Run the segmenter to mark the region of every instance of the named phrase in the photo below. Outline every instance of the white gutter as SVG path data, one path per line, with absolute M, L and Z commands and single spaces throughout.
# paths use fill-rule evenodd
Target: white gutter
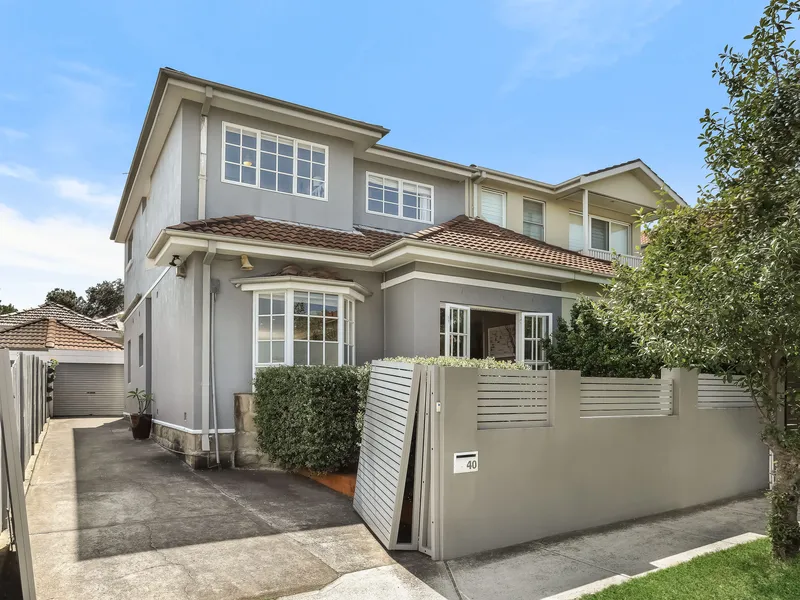
M 472 175 L 470 179 L 473 181 L 472 208 L 472 215 L 469 216 L 480 217 L 480 204 L 478 200 L 478 185 L 487 179 L 487 173 L 483 170 Z
M 198 199 L 198 221 L 206 218 L 207 161 L 208 115 L 213 94 L 213 90 L 209 85 L 205 89 L 205 99 L 201 109 L 200 130 L 200 145 Z

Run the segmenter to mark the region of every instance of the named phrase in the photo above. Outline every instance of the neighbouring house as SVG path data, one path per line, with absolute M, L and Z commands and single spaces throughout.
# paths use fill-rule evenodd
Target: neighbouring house
M 122 343 L 122 332 L 115 317 L 95 320 L 54 302 L 46 302 L 40 306 L 0 316 L 0 331 L 18 325 L 27 323 L 44 318 L 53 319 L 92 335 Z
M 54 360 L 58 362 L 54 386 L 52 414 L 56 416 L 123 416 L 125 390 L 123 372 L 123 356 L 121 344 L 78 328 L 52 317 L 42 317 L 0 330 L 0 347 L 9 349 L 13 358 L 21 352 L 38 356 L 45 361 Z
M 202 79 L 169 69 L 160 69 L 110 236 L 125 247 L 124 341 L 127 388 L 142 388 L 155 395 L 155 435 L 207 451 L 216 413 L 220 434 L 234 432 L 233 393 L 250 390 L 255 370 L 279 364 L 359 364 L 389 355 L 445 355 L 520 360 L 538 369 L 548 366 L 540 343 L 580 294 L 594 294 L 612 275 L 612 256 L 633 267 L 640 263 L 640 233 L 634 213 L 654 209 L 662 189 L 673 204 L 686 204 L 644 161 L 634 160 L 551 184 L 480 166 L 460 164 L 379 144 L 388 129 Z

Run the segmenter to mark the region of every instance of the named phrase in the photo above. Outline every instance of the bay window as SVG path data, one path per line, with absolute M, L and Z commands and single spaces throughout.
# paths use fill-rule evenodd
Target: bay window
M 223 159 L 222 180 L 256 188 L 323 200 L 327 200 L 327 181 L 328 147 L 289 137 L 223 123 Z
M 305 286 L 244 284 L 236 282 L 244 291 L 252 291 L 254 308 L 253 358 L 254 370 L 275 365 L 354 365 L 356 360 L 355 327 L 355 302 L 364 300 L 366 290 L 357 284 Z

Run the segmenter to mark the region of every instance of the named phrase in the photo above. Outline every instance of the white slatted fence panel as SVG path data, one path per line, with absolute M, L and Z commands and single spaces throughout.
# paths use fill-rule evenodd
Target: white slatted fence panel
M 377 537 L 388 550 L 397 547 L 397 536 L 413 427 L 413 422 L 419 389 L 420 367 L 411 364 L 376 361 L 372 363 L 354 500 L 354 508 Z
M 673 413 L 672 379 L 619 378 L 594 377 L 581 377 L 580 392 L 581 398 L 580 417 L 620 417 L 643 416 L 667 416 Z
M 741 387 L 732 382 L 726 382 L 724 378 L 709 374 L 698 374 L 698 408 L 703 409 L 738 408 L 754 408 L 754 403 L 747 389 Z
M 488 369 L 482 369 L 478 371 L 477 398 L 477 425 L 479 430 L 488 429 L 523 428 L 546 426 L 550 425 L 549 388 L 549 375 L 547 371 Z

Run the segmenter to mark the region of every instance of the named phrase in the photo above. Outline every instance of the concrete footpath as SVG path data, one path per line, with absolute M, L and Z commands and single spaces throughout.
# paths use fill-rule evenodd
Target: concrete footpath
M 667 558 L 719 542 L 719 548 L 726 547 L 726 540 L 749 533 L 764 534 L 766 527 L 767 499 L 761 494 L 720 504 L 667 514 L 659 517 L 638 520 L 568 536 L 534 542 L 437 563 L 418 553 L 391 553 L 394 557 L 412 573 L 450 600 L 563 600 L 582 596 L 567 592 L 581 587 L 586 594 L 591 590 L 582 586 L 616 577 L 616 582 L 673 563 Z
M 300 597 L 321 600 L 341 598 L 368 598 L 422 600 L 441 599 L 440 595 L 406 571 L 387 554 L 353 511 L 351 500 L 303 477 L 279 472 L 233 470 L 194 472 L 152 441 L 134 442 L 125 421 L 112 419 L 53 419 L 34 469 L 27 498 L 37 592 L 40 600 L 158 599 L 163 600 L 273 598 L 304 594 Z

